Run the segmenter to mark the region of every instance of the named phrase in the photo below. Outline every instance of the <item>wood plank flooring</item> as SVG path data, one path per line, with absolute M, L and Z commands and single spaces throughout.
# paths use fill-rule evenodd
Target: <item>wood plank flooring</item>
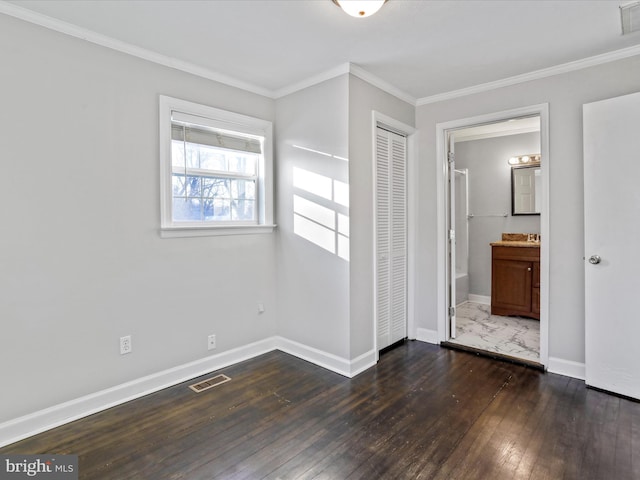
M 219 371 L 233 380 L 198 395 L 182 384 L 77 421 L 0 449 L 0 453 L 50 453 L 79 455 L 80 479 L 115 480 L 209 479 L 573 479 L 640 479 L 640 404 L 586 388 L 584 382 L 474 355 L 413 341 L 383 354 L 378 365 L 350 380 L 279 351 Z

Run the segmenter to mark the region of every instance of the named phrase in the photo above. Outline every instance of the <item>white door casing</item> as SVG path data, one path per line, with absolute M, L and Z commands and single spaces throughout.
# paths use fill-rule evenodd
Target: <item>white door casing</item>
M 448 150 L 447 154 L 448 164 L 448 171 L 449 205 L 448 212 L 449 216 L 448 225 L 448 252 L 449 256 L 448 261 L 448 282 L 449 290 L 448 305 L 449 327 L 449 338 L 456 338 L 456 233 L 455 228 L 456 222 L 456 218 L 455 214 L 456 210 L 455 171 L 455 133 L 449 133 L 448 138 Z
M 640 325 L 633 301 L 637 292 L 640 257 L 640 192 L 635 182 L 640 175 L 640 136 L 637 129 L 640 124 L 640 92 L 583 105 L 585 257 L 585 364 L 587 385 L 631 397 L 640 399 L 640 363 L 637 358 L 637 343 L 640 338 Z
M 541 178 L 542 192 L 538 199 L 541 215 L 541 236 L 543 240 L 541 247 L 541 259 L 540 350 L 540 363 L 546 367 L 549 361 L 549 246 L 552 236 L 549 219 L 549 166 L 552 161 L 549 154 L 549 105 L 544 103 L 444 122 L 436 124 L 436 147 L 437 169 L 436 185 L 437 191 L 437 250 L 436 254 L 437 270 L 436 296 L 437 330 L 437 339 L 441 342 L 449 339 L 448 303 L 448 256 L 447 252 L 448 222 L 448 190 L 447 186 L 448 170 L 448 134 L 459 129 L 530 116 L 540 116 L 540 132 L 541 154 L 545 160 L 541 166 Z

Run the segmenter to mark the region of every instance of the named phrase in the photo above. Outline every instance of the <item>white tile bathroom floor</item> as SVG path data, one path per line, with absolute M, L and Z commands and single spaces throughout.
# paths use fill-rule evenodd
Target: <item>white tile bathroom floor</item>
M 456 344 L 540 363 L 539 347 L 540 343 L 540 321 L 522 317 L 513 317 L 490 315 L 490 305 L 471 302 L 464 302 L 456 307 L 456 337 L 449 340 L 450 343 Z

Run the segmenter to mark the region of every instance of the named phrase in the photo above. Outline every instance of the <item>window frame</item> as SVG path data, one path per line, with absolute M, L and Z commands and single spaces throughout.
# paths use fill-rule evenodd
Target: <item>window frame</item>
M 272 122 L 265 120 L 167 96 L 159 95 L 160 178 L 161 213 L 160 226 L 160 234 L 162 238 L 201 236 L 271 233 L 275 227 L 273 223 L 273 131 Z M 171 157 L 172 145 L 171 127 L 173 112 L 177 112 L 181 118 L 192 117 L 195 124 L 263 138 L 263 151 L 257 167 L 256 200 L 257 222 L 248 224 L 244 221 L 173 222 L 172 211 L 173 194 L 172 183 L 173 166 Z

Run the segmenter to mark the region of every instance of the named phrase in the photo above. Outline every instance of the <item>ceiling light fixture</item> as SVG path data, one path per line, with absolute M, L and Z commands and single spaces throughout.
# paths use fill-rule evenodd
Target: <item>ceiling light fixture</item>
M 352 16 L 358 18 L 362 18 L 370 16 L 374 14 L 385 4 L 387 0 L 332 0 L 334 4 L 338 5 L 343 11 Z

